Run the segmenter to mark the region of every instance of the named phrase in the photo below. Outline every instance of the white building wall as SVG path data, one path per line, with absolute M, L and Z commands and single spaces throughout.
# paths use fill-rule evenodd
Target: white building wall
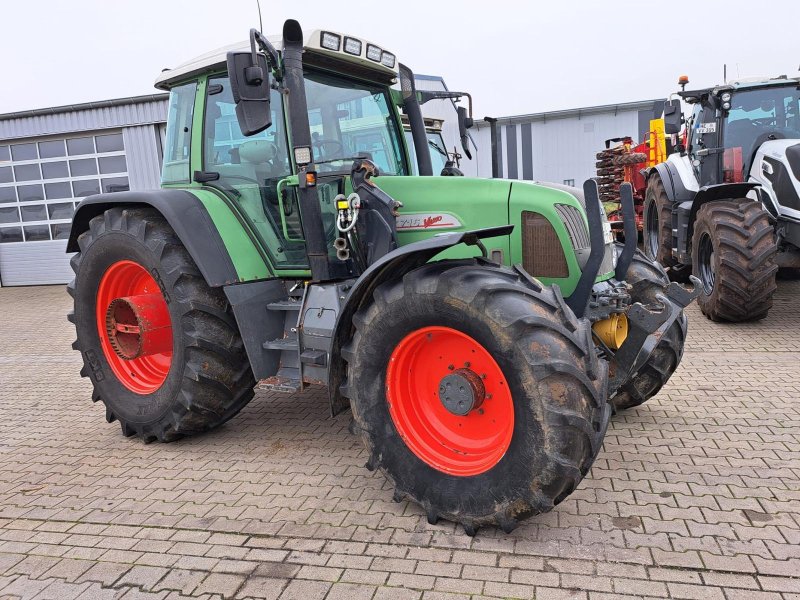
M 590 114 L 582 114 L 578 111 L 570 111 L 568 116 L 551 117 L 546 114 L 531 115 L 530 120 L 524 117 L 500 119 L 497 124 L 502 167 L 501 177 L 512 177 L 516 165 L 516 178 L 523 179 L 528 175 L 533 180 L 561 183 L 572 180 L 579 188 L 585 180 L 595 176 L 596 153 L 603 149 L 606 139 L 629 136 L 638 141 L 641 134 L 641 123 L 649 120 L 652 108 L 643 107 L 641 103 L 628 108 L 610 106 L 607 110 L 589 109 Z M 491 137 L 489 122 L 477 121 L 470 133 L 478 147 L 477 160 L 470 162 L 464 170 L 467 176 L 492 177 Z M 510 133 L 516 141 L 515 151 L 509 156 L 509 141 Z M 530 130 L 530 153 L 526 152 L 524 140 Z

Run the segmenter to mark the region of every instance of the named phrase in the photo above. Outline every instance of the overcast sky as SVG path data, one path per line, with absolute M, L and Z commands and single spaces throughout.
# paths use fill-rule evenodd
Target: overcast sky
M 730 76 L 797 74 L 800 58 L 797 28 L 800 18 L 800 1 L 788 0 L 767 2 L 707 0 L 654 2 L 627 0 L 559 0 L 546 2 L 498 0 L 405 0 L 401 3 L 353 0 L 327 1 L 261 0 L 265 34 L 280 33 L 285 18 L 297 18 L 306 32 L 322 27 L 358 35 L 382 45 L 418 73 L 442 75 L 450 88 L 473 92 L 477 117 L 510 115 L 663 97 L 676 89 L 677 76 L 686 73 L 697 87 L 721 83 L 725 62 Z M 165 67 L 175 66 L 200 53 L 246 38 L 248 29 L 258 23 L 256 0 L 17 0 L 3 3 L 0 40 L 3 74 L 0 113 L 150 93 L 155 76 Z

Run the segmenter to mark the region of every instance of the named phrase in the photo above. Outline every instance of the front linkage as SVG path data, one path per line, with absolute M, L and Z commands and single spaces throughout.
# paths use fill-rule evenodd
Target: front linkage
M 643 257 L 637 249 L 638 234 L 634 218 L 634 202 L 631 185 L 626 183 L 619 187 L 625 227 L 625 243 L 618 255 L 614 278 L 610 281 L 592 285 L 597 277 L 603 254 L 603 222 L 597 182 L 591 178 L 584 183 L 584 189 L 592 249 L 591 254 L 577 287 L 567 302 L 579 317 L 585 317 L 594 322 L 607 319 L 613 315 L 624 315 L 624 325 L 627 335 L 619 348 L 614 350 L 595 332 L 595 340 L 609 363 L 609 377 L 608 388 L 609 398 L 613 399 L 624 385 L 631 382 L 650 361 L 662 340 L 674 325 L 685 327 L 683 311 L 700 293 L 699 280 L 691 275 L 692 289 L 662 278 L 662 289 L 652 292 L 655 302 L 646 305 L 631 295 L 629 289 L 634 287 L 627 282 L 631 263 Z

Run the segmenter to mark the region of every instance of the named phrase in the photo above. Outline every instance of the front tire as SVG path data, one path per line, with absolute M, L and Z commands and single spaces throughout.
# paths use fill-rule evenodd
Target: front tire
M 407 497 L 423 507 L 431 523 L 441 518 L 461 523 L 470 535 L 480 526 L 494 524 L 509 532 L 525 517 L 548 511 L 569 495 L 587 473 L 601 447 L 611 409 L 606 400 L 607 364 L 596 357 L 587 320 L 578 321 L 563 301 L 557 288 L 538 288 L 511 271 L 480 261 L 445 261 L 424 266 L 375 289 L 372 301 L 354 316 L 355 336 L 342 353 L 348 364 L 348 379 L 343 391 L 350 397 L 354 418 L 370 456 L 368 466 L 381 469 L 395 488 L 395 499 Z M 443 394 L 450 376 L 463 372 L 466 382 L 476 378 L 487 400 L 463 417 L 448 411 Z M 399 411 L 412 417 L 397 417 Z
M 221 289 L 208 286 L 188 253 L 164 218 L 156 210 L 112 208 L 91 220 L 89 229 L 77 239 L 81 250 L 71 259 L 76 278 L 67 287 L 74 300 L 74 311 L 68 317 L 75 324 L 77 335 L 73 348 L 80 351 L 84 362 L 81 375 L 90 379 L 93 385 L 92 400 L 105 403 L 107 422 L 118 420 L 125 436 L 137 436 L 147 442 L 156 440 L 166 442 L 212 429 L 234 416 L 253 396 L 254 379 L 232 311 Z M 129 316 L 136 297 L 147 299 L 150 312 L 146 320 L 109 327 L 120 316 Z M 139 325 L 157 320 L 167 337 L 153 342 Z M 153 343 L 161 345 L 152 353 L 131 358 L 139 349 Z M 110 305 L 123 306 L 115 314 Z
M 778 266 L 774 263 L 777 251 L 774 229 L 770 222 L 769 215 L 760 203 L 743 199 L 738 201 L 716 201 L 705 204 L 698 211 L 692 238 L 693 273 L 702 282 L 702 291 L 697 300 L 701 311 L 712 321 L 740 322 L 758 320 L 765 317 L 772 305 L 773 294 L 777 288 L 776 281 Z
M 688 329 L 688 319 L 682 310 L 681 315 L 667 330 L 653 352 L 639 372 L 621 386 L 611 401 L 615 411 L 631 408 L 642 404 L 657 394 L 667 382 L 680 363 L 683 354 L 685 341 Z M 626 274 L 626 282 L 632 286 L 631 301 L 654 306 L 660 304 L 655 295 L 664 293 L 670 282 L 665 270 L 657 263 L 650 260 L 641 251 L 637 250 Z
M 663 183 L 658 175 L 653 175 L 648 180 L 645 194 L 643 222 L 643 247 L 647 257 L 658 262 L 665 267 L 674 267 L 677 263 L 672 253 L 672 208 Z

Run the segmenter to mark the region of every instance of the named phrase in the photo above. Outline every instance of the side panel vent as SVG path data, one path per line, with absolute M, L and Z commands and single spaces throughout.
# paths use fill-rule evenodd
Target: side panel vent
M 568 277 L 569 271 L 565 255 L 561 243 L 553 226 L 547 218 L 541 214 L 523 210 L 522 215 L 523 230 L 522 235 L 523 267 L 528 273 L 536 277 Z
M 581 213 L 576 207 L 564 204 L 554 204 L 555 208 L 566 227 L 573 246 L 577 250 L 590 248 L 591 244 L 588 229 Z

